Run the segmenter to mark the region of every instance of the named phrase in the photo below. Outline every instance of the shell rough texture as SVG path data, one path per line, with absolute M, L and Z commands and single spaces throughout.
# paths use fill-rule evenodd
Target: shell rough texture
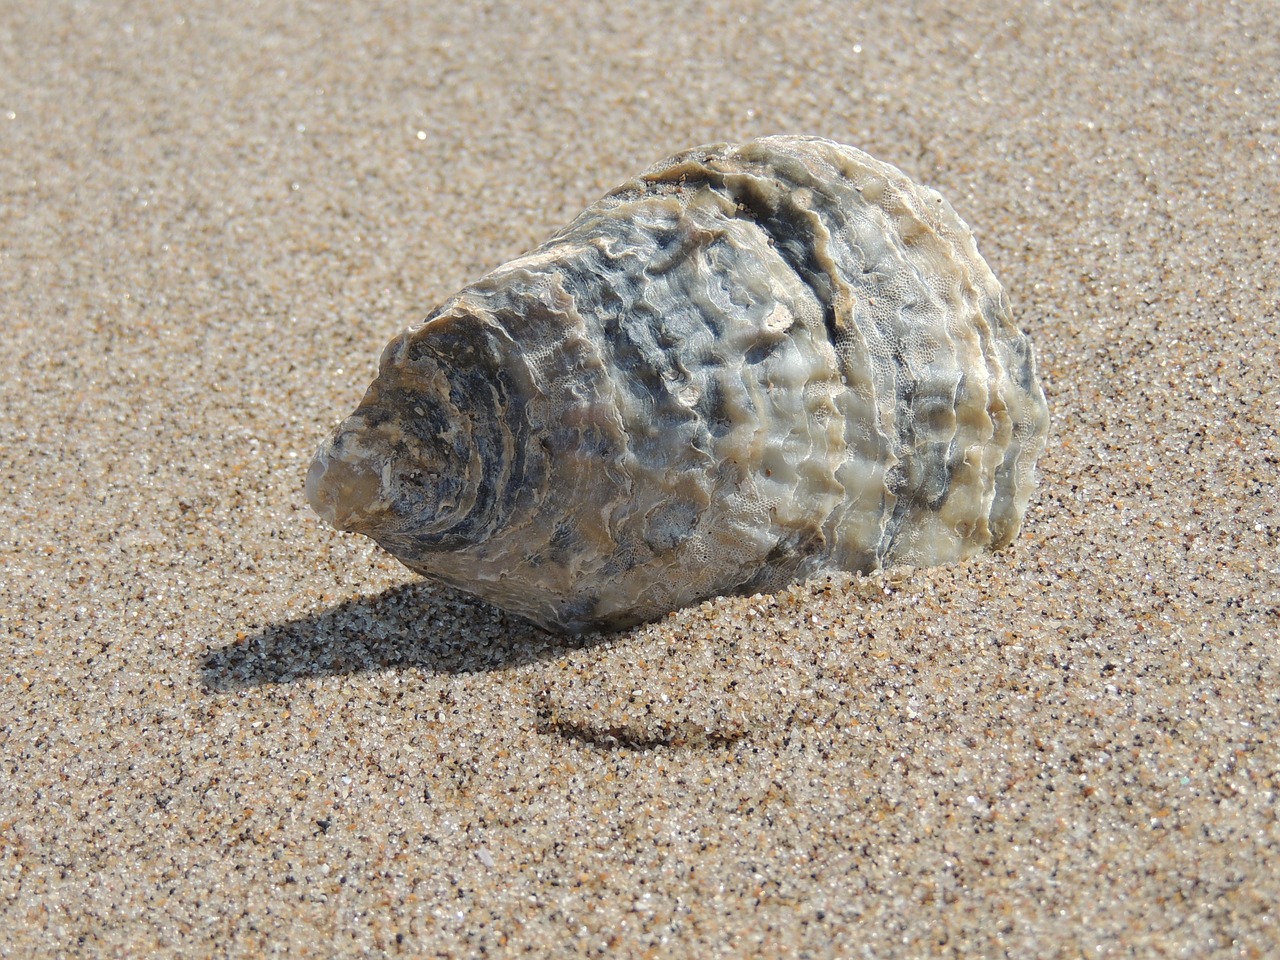
M 476 280 L 388 345 L 366 397 L 317 453 L 307 477 L 307 495 L 315 510 L 335 527 L 367 534 L 411 569 L 564 632 L 627 626 L 718 594 L 771 590 L 820 572 L 945 563 L 1010 542 L 1020 526 L 1049 419 L 1031 344 L 1013 322 L 1009 304 L 963 221 L 940 195 L 854 148 L 819 138 L 779 136 L 691 149 L 661 162 L 607 194 L 538 248 Z

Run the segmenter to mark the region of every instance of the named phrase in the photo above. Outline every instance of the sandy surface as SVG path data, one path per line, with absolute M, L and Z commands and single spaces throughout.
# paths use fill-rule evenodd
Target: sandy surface
M 0 559 L 0 957 L 261 955 L 954 956 L 1277 956 L 1280 903 L 1280 358 L 1280 9 L 1274 2 L 794 4 L 734 3 L 390 5 L 263 2 L 229 15 L 213 3 L 8 4 L 0 19 L 0 477 Z M 717 600 L 621 635 L 569 643 L 411 577 L 369 543 L 326 530 L 304 505 L 301 477 L 314 446 L 362 394 L 384 342 L 469 278 L 528 248 L 617 181 L 681 146 L 776 132 L 811 132 L 860 146 L 940 189 L 969 222 L 1037 345 L 1055 422 L 1025 532 L 1011 551 L 953 568 L 811 583 L 771 597 Z

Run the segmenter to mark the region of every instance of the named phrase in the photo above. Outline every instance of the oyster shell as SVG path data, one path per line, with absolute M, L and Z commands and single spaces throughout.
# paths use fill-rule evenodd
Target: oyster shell
M 780 136 L 685 150 L 616 188 L 536 249 L 470 284 L 388 345 L 368 394 L 314 457 L 305 486 L 313 509 L 339 529 L 365 533 L 412 569 L 554 629 L 617 628 L 721 593 L 766 591 L 819 572 L 944 563 L 1008 543 L 1018 531 L 1049 420 L 1030 342 L 1014 325 L 1007 299 L 959 217 L 940 195 L 854 148 L 817 138 Z

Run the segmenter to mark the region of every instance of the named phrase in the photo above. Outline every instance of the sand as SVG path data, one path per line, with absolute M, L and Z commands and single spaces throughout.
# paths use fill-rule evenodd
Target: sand
M 0 17 L 0 398 L 0 650 L 0 958 L 65 956 L 1262 957 L 1280 953 L 1280 305 L 1280 10 L 1275 3 L 628 4 L 309 5 L 267 0 L 231 10 L 211 3 L 10 4 Z M 968 221 L 1038 348 L 1054 424 L 1024 532 L 1009 551 L 952 567 L 820 580 L 770 596 L 714 600 L 622 634 L 567 641 L 411 576 L 369 542 L 328 530 L 306 509 L 301 482 L 311 451 L 362 394 L 384 343 L 467 280 L 533 245 L 613 184 L 676 148 L 777 132 L 814 133 L 859 146 L 939 189 Z

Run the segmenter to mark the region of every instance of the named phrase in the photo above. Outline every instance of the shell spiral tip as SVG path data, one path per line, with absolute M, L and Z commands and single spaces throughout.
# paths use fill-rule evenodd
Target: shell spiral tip
M 361 463 L 354 464 L 342 459 L 333 459 L 327 450 L 321 450 L 315 457 L 307 473 L 305 492 L 312 509 L 326 522 L 340 530 L 359 530 L 363 525 L 360 520 L 367 518 L 373 503 L 377 500 L 379 492 L 379 476 Z

